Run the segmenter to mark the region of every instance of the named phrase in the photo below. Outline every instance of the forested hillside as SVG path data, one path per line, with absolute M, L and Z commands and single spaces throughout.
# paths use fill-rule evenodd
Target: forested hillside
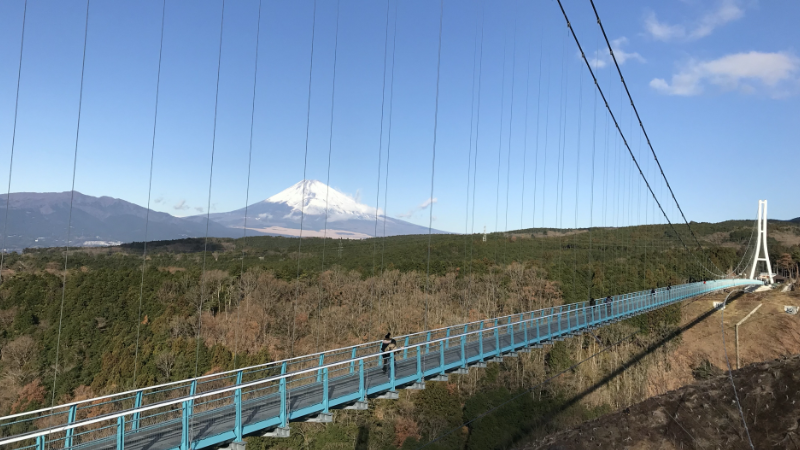
M 388 330 L 397 335 L 465 321 L 706 278 L 719 271 L 726 273 L 743 270 L 744 250 L 752 237 L 753 222 L 735 221 L 714 224 L 691 224 L 704 253 L 684 226 L 675 231 L 664 225 L 568 230 L 540 229 L 483 235 L 406 236 L 360 240 L 304 239 L 273 237 L 148 242 L 145 262 L 143 242 L 99 249 L 71 249 L 66 260 L 64 248 L 38 249 L 5 256 L 0 293 L 0 342 L 2 346 L 0 411 L 3 415 L 49 405 L 54 384 L 56 403 L 108 393 L 380 338 Z M 432 438 L 445 429 L 479 413 L 480 408 L 503 400 L 532 381 L 563 369 L 591 352 L 597 343 L 590 340 L 583 345 L 558 344 L 512 366 L 494 367 L 479 378 L 466 377 L 454 388 L 431 389 L 414 398 L 404 398 L 382 417 L 353 414 L 350 422 L 330 425 L 324 433 L 372 434 L 371 448 L 395 448 Z M 680 320 L 680 306 L 664 309 L 601 332 L 600 337 L 611 342 L 628 329 L 643 332 L 638 344 L 617 349 L 621 358 L 669 334 Z M 581 385 L 540 392 L 539 399 L 523 407 L 540 415 L 554 408 L 587 418 L 607 409 L 614 401 L 611 391 L 591 408 L 570 400 Z M 770 254 L 776 268 L 790 272 L 800 261 L 800 226 L 786 222 L 771 223 Z M 452 435 L 440 448 L 487 448 L 495 427 L 517 427 L 499 418 L 494 426 L 486 423 Z M 611 363 L 598 367 L 598 379 L 614 370 Z M 635 397 L 635 384 L 631 378 L 628 395 Z M 53 384 L 58 353 L 58 377 Z

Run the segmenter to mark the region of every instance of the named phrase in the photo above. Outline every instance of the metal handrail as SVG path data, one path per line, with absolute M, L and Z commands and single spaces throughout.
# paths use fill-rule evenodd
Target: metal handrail
M 346 360 L 317 366 L 293 372 L 281 374 L 245 383 L 220 388 L 197 394 L 190 395 L 138 407 L 74 422 L 0 440 L 0 445 L 8 444 L 51 434 L 143 412 L 204 398 L 231 392 L 313 372 L 319 373 L 332 367 L 347 365 L 388 354 L 396 353 L 399 349 L 386 352 L 379 352 Z M 522 323 L 528 323 L 535 320 L 539 321 L 547 317 L 560 316 L 566 312 L 561 312 L 535 318 L 523 319 L 513 323 L 499 324 L 491 327 L 464 333 L 460 333 L 407 346 L 404 350 L 416 348 L 418 354 L 422 345 L 429 346 L 433 344 L 440 343 L 465 336 L 478 335 L 482 337 L 484 333 L 496 330 L 498 334 L 500 329 Z M 641 296 L 646 299 L 651 296 L 649 291 L 641 291 L 625 296 L 618 296 L 618 300 L 628 300 Z M 689 287 L 700 283 L 692 283 L 674 287 L 676 291 L 685 292 Z M 683 299 L 676 295 L 675 299 L 671 298 L 659 306 Z M 588 308 L 594 310 L 609 306 L 603 303 Z M 747 284 L 753 284 L 751 280 L 740 280 Z M 738 280 L 732 280 L 734 286 L 739 285 Z M 663 293 L 667 289 L 659 289 L 657 293 Z M 560 332 L 561 334 L 569 332 L 569 328 Z M 248 368 L 243 368 L 234 372 L 244 371 Z M 565 314 L 571 313 L 569 308 Z M 718 289 L 723 289 L 730 286 L 725 286 Z M 625 315 L 618 312 L 616 315 Z M 715 289 L 708 289 L 704 291 L 710 291 Z M 584 326 L 589 325 L 584 321 Z M 60 405 L 64 407 L 69 405 Z

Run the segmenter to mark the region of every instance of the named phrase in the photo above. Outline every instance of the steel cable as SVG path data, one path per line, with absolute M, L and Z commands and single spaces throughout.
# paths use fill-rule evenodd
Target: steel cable
M 154 105 L 154 115 L 150 159 L 148 190 L 147 205 L 145 225 L 143 247 L 140 288 L 138 303 L 138 308 L 134 366 L 132 383 L 134 388 L 137 384 L 136 377 L 137 379 L 139 352 L 140 333 L 142 318 L 143 290 L 146 267 L 149 218 L 151 206 L 152 180 L 153 176 L 154 154 L 158 115 L 158 103 L 160 91 L 160 80 L 163 49 L 163 44 L 166 0 L 162 0 L 161 26 L 159 46 L 159 52 L 155 100 Z
M 9 165 L 8 184 L 6 198 L 6 206 L 2 242 L 0 249 L 0 284 L 3 280 L 2 271 L 4 267 L 6 248 L 6 242 L 9 216 L 12 174 L 13 174 L 13 164 L 16 141 L 16 136 L 19 101 L 19 96 L 23 55 L 24 48 L 25 28 L 27 16 L 27 0 L 25 0 L 23 7 L 20 48 L 15 98 L 14 114 L 12 130 L 12 136 L 10 152 Z

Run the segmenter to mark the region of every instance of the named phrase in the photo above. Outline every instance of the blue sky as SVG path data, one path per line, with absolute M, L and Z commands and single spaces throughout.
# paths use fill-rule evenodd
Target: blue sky
M 429 1 L 392 1 L 389 6 L 389 40 L 384 94 L 384 54 L 387 2 L 341 0 L 333 109 L 331 104 L 336 30 L 336 1 L 318 0 L 311 88 L 307 178 L 327 181 L 329 148 L 331 152 L 330 185 L 374 207 L 380 184 L 380 207 L 390 215 L 426 225 L 432 203 L 435 228 L 456 231 L 472 230 L 471 191 L 475 187 L 474 231 L 539 226 L 609 225 L 661 221 L 591 85 L 591 80 L 554 1 L 444 1 L 438 124 L 433 199 L 430 193 L 436 84 L 439 2 Z M 758 199 L 768 198 L 770 218 L 800 217 L 800 208 L 790 175 L 800 166 L 800 28 L 800 3 L 745 0 L 640 2 L 600 0 L 597 6 L 649 135 L 677 197 L 690 220 L 707 221 L 755 217 Z M 91 2 L 75 190 L 91 195 L 110 195 L 142 205 L 147 203 L 161 13 L 161 1 Z M 152 189 L 152 208 L 179 216 L 207 212 L 222 2 L 167 0 Z M 29 0 L 25 35 L 11 192 L 70 190 L 79 94 L 85 2 Z M 250 202 L 266 198 L 303 179 L 313 1 L 263 1 L 254 120 Z M 227 211 L 244 207 L 252 109 L 258 0 L 240 0 L 225 4 L 211 212 Z M 679 220 L 634 120 L 602 42 L 588 0 L 565 0 L 565 7 L 632 149 L 672 221 Z M 12 137 L 23 0 L 0 2 L 0 190 L 6 191 Z M 475 58 L 481 23 L 483 34 L 479 92 Z M 389 150 L 387 203 L 383 202 Z M 563 176 L 558 154 L 563 150 Z

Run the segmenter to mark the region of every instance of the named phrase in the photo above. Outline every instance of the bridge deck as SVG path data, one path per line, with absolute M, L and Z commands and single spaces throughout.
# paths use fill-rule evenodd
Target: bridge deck
M 205 377 L 136 391 L 0 419 L 1 444 L 16 443 L 24 448 L 49 448 L 153 450 L 204 448 L 242 439 L 244 435 L 261 433 L 277 427 L 286 428 L 291 420 L 301 420 L 415 383 L 531 346 L 553 341 L 692 297 L 721 289 L 757 283 L 750 280 L 719 280 L 706 283 L 694 283 L 658 290 L 655 295 L 647 291 L 613 297 L 613 302 L 589 306 L 587 302 L 450 327 L 401 337 L 402 347 L 392 353 L 376 354 L 375 343 L 239 370 L 216 377 Z M 26 425 L 30 429 L 41 423 L 48 425 L 38 430 L 10 435 L 10 426 Z M 97 417 L 90 413 L 100 405 L 119 410 Z

